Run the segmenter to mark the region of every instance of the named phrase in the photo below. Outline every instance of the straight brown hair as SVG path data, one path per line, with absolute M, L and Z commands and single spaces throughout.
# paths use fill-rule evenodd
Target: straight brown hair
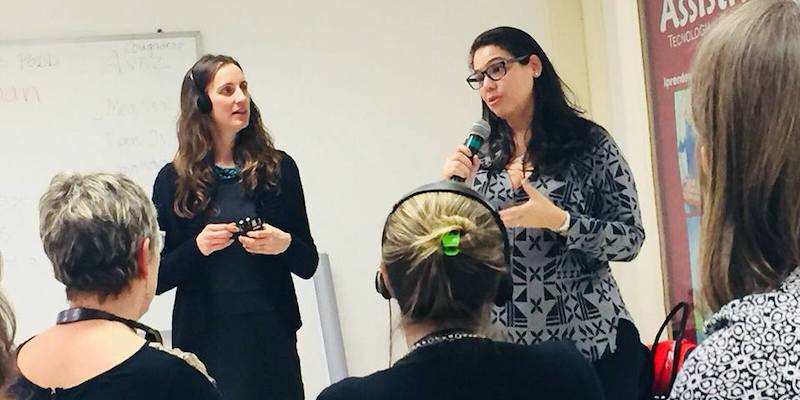
M 761 0 L 747 2 L 724 15 L 707 33 L 698 50 L 691 69 L 691 114 L 698 132 L 702 210 L 700 272 L 706 306 L 715 312 L 727 302 L 751 294 L 775 289 L 800 261 L 800 105 L 800 4 L 791 0 Z

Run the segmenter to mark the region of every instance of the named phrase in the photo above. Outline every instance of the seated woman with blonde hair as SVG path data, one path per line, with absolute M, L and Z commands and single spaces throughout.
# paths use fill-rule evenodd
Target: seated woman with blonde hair
M 65 285 L 70 309 L 53 316 L 57 324 L 27 341 L 18 349 L 17 362 L 20 375 L 8 390 L 13 398 L 34 400 L 103 399 L 220 399 L 219 395 L 200 363 L 188 353 L 170 354 L 155 342 L 161 341 L 158 332 L 136 321 L 147 311 L 155 294 L 159 263 L 160 238 L 154 206 L 140 186 L 122 175 L 106 174 L 63 174 L 55 176 L 40 201 L 40 235 L 46 255 L 51 261 L 56 279 Z M 144 330 L 146 340 L 136 334 L 135 329 Z
M 326 389 L 318 398 L 322 400 L 351 399 L 603 399 L 603 393 L 598 379 L 591 365 L 570 342 L 550 342 L 532 346 L 495 342 L 485 336 L 485 329 L 490 325 L 489 312 L 493 304 L 504 303 L 511 295 L 509 269 L 510 248 L 503 224 L 498 214 L 477 192 L 455 183 L 441 182 L 416 189 L 397 203 L 384 226 L 381 267 L 375 284 L 385 298 L 395 298 L 403 315 L 401 323 L 410 352 L 390 368 L 363 378 L 349 378 Z

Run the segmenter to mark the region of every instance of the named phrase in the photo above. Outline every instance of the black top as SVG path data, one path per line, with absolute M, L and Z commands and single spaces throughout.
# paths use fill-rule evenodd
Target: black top
M 174 166 L 170 163 L 162 168 L 155 180 L 153 191 L 153 200 L 157 209 L 160 229 L 167 233 L 159 271 L 157 293 L 160 294 L 177 287 L 172 321 L 173 343 L 176 347 L 187 348 L 186 344 L 206 326 L 206 319 L 210 314 L 210 295 L 212 291 L 208 270 L 215 266 L 226 267 L 211 261 L 217 257 L 204 257 L 196 245 L 196 237 L 210 221 L 214 213 L 201 214 L 190 219 L 178 217 L 173 210 L 177 177 Z M 294 333 L 301 325 L 300 316 L 295 292 L 290 273 L 305 279 L 312 277 L 318 265 L 318 253 L 309 229 L 303 190 L 297 165 L 288 154 L 281 152 L 279 191 L 261 190 L 247 197 L 251 200 L 257 215 L 265 222 L 291 234 L 292 238 L 290 246 L 284 253 L 275 256 L 247 255 L 249 260 L 254 260 L 260 267 L 256 273 L 260 278 L 259 287 L 263 287 L 268 303 L 264 307 L 273 307 Z M 240 244 L 234 243 L 229 251 L 234 252 Z M 213 291 L 218 293 L 219 286 L 215 285 Z M 214 203 L 219 199 L 212 195 Z
M 571 342 L 549 342 L 537 345 L 527 346 L 472 338 L 434 344 L 414 350 L 390 368 L 362 378 L 348 378 L 327 388 L 319 395 L 318 400 L 358 399 L 412 399 L 417 400 L 432 399 L 473 399 L 477 400 L 496 399 L 550 399 L 569 400 L 602 399 L 603 395 L 599 381 L 592 366 L 577 350 Z
M 263 259 L 247 252 L 237 239 L 230 246 L 209 255 L 205 264 L 209 293 L 209 310 L 211 314 L 228 314 L 269 311 L 274 308 L 271 300 L 268 295 L 268 289 L 262 277 Z M 211 211 L 207 218 L 208 223 L 228 223 L 256 215 L 255 204 L 238 179 L 218 181 L 211 205 Z
M 145 399 L 151 400 L 168 399 L 208 399 L 219 400 L 221 397 L 206 376 L 178 357 L 145 344 L 135 353 L 118 365 L 76 386 L 68 388 L 43 388 L 34 384 L 21 375 L 17 379 L 8 389 L 11 399 L 30 400 L 70 400 Z

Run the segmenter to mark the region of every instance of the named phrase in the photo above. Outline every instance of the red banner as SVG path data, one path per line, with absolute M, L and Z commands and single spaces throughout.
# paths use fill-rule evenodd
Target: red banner
M 699 255 L 700 218 L 697 163 L 695 153 L 696 135 L 690 118 L 688 84 L 690 62 L 698 42 L 713 21 L 727 10 L 747 0 L 639 0 L 639 7 L 651 124 L 654 165 L 657 189 L 664 275 L 670 306 L 685 300 L 693 306 L 699 299 L 698 259 Z M 692 330 L 702 326 L 703 316 L 695 311 Z M 700 336 L 701 328 L 696 333 Z

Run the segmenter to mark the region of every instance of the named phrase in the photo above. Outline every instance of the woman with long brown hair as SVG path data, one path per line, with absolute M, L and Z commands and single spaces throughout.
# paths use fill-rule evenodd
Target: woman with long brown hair
M 758 0 L 745 3 L 723 16 L 707 33 L 698 49 L 692 69 L 691 94 L 691 112 L 699 136 L 702 218 L 702 233 L 700 273 L 703 292 L 708 307 L 714 314 L 706 323 L 706 338 L 688 358 L 677 378 L 672 393 L 674 399 L 796 398 L 800 393 L 800 269 L 800 156 L 800 13 L 800 4 L 792 0 Z
M 172 323 L 174 345 L 197 354 L 206 365 L 226 399 L 303 399 L 303 391 L 295 334 L 301 323 L 291 273 L 308 280 L 317 268 L 318 256 L 308 224 L 303 191 L 297 166 L 289 155 L 275 148 L 252 98 L 241 65 L 229 56 L 205 55 L 185 74 L 181 91 L 181 112 L 178 122 L 178 149 L 174 159 L 161 170 L 154 184 L 153 199 L 158 210 L 159 224 L 166 237 L 158 284 L 158 294 L 177 287 Z

